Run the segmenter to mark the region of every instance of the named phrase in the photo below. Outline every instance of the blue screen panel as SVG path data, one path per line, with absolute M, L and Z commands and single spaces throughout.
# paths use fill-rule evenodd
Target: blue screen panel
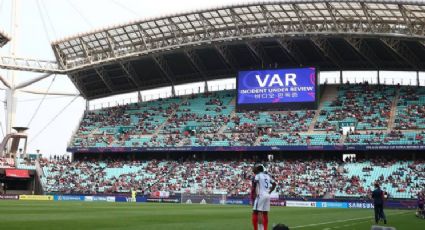
M 249 104 L 265 104 L 282 103 L 305 102 L 316 102 L 316 70 L 313 66 L 308 68 L 279 69 L 271 70 L 265 70 L 243 71 L 239 72 L 237 85 L 238 97 L 237 103 L 240 105 Z

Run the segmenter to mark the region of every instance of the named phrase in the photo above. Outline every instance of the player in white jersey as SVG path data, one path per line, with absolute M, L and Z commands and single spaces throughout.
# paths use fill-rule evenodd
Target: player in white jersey
M 264 172 L 264 165 L 259 165 L 254 168 L 255 177 L 253 181 L 253 184 L 251 196 L 252 200 L 255 197 L 253 204 L 253 212 L 252 221 L 254 230 L 267 230 L 268 226 L 268 213 L 270 210 L 270 195 L 275 188 L 276 184 L 274 180 L 271 176 Z M 258 229 L 258 222 L 259 216 L 262 220 L 262 225 L 265 229 Z

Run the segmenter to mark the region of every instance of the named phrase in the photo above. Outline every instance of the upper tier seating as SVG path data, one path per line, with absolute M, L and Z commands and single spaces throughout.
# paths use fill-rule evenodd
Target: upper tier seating
M 308 131 L 311 122 L 315 115 L 315 111 L 296 111 L 294 112 L 281 113 L 263 112 L 234 113 L 236 114 L 232 119 L 232 121 L 227 124 L 227 128 L 226 132 L 255 132 L 257 127 L 273 127 L 273 132 L 304 132 Z
M 422 145 L 425 128 L 425 88 L 400 87 L 396 86 L 382 86 L 362 84 L 360 85 L 342 85 L 338 87 L 334 100 L 322 101 L 320 109 L 316 111 L 311 110 L 301 111 L 269 112 L 262 111 L 240 112 L 235 112 L 235 105 L 236 95 L 234 90 L 184 96 L 175 98 L 161 99 L 155 101 L 136 103 L 86 112 L 78 130 L 72 138 L 70 147 L 172 147 L 191 146 L 195 147 L 206 146 L 271 146 L 275 145 L 290 146 L 299 145 L 303 146 L 310 145 Z M 356 128 L 345 137 L 340 131 L 340 127 L 343 123 L 352 125 Z M 393 130 L 406 130 L 405 133 L 394 133 Z
M 400 98 L 397 105 L 397 115 L 395 121 L 395 129 L 407 130 L 410 129 L 425 129 L 425 88 L 409 87 L 402 87 L 400 90 Z
M 181 98 L 169 98 L 160 100 L 133 104 L 86 112 L 82 121 L 80 127 L 74 136 L 72 143 L 73 146 L 88 147 L 123 147 L 121 146 L 131 147 L 142 144 L 145 142 L 149 142 L 151 138 L 146 138 L 145 135 L 153 134 L 157 128 L 163 124 L 181 102 Z
M 396 94 L 396 88 L 392 86 L 360 85 L 343 85 L 339 87 L 337 98 L 333 101 L 325 101 L 320 111 L 320 115 L 315 125 L 315 130 L 336 130 L 340 122 L 354 122 L 357 130 L 368 130 L 387 129 L 391 110 L 391 106 Z
M 221 127 L 227 124 L 230 120 L 230 113 L 234 110 L 234 106 L 229 105 L 234 96 L 234 91 L 223 91 L 212 94 L 202 94 L 189 96 L 182 104 L 180 104 L 175 112 L 168 120 L 168 121 L 160 131 L 161 134 L 170 134 L 168 133 L 181 134 L 193 130 L 199 130 L 199 133 L 217 133 Z

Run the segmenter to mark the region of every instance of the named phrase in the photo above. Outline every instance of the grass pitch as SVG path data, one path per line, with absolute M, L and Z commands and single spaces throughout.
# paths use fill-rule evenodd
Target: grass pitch
M 157 204 L 135 203 L 91 203 L 67 202 L 19 201 L 0 201 L 0 230 L 28 229 L 35 230 L 41 229 L 46 230 L 52 229 L 67 230 L 121 229 L 174 230 L 247 230 L 251 229 L 251 209 L 247 206 L 230 206 L 193 204 L 189 205 L 181 204 Z M 339 229 L 368 230 L 372 225 L 373 210 L 359 209 L 324 209 L 302 208 L 272 207 L 269 219 L 271 229 L 272 224 L 283 223 L 289 225 L 290 229 L 313 230 L 328 230 Z M 385 210 L 389 222 L 388 226 L 392 226 L 400 230 L 409 230 L 424 229 L 425 220 L 417 219 L 414 215 L 414 211 L 398 210 Z

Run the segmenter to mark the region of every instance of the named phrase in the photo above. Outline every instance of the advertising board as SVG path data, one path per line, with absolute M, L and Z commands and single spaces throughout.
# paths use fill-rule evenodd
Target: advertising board
M 316 202 L 304 201 L 286 201 L 286 206 L 289 207 L 303 207 L 316 208 Z
M 19 200 L 24 200 L 41 201 L 53 201 L 54 199 L 54 197 L 49 195 L 19 195 Z

